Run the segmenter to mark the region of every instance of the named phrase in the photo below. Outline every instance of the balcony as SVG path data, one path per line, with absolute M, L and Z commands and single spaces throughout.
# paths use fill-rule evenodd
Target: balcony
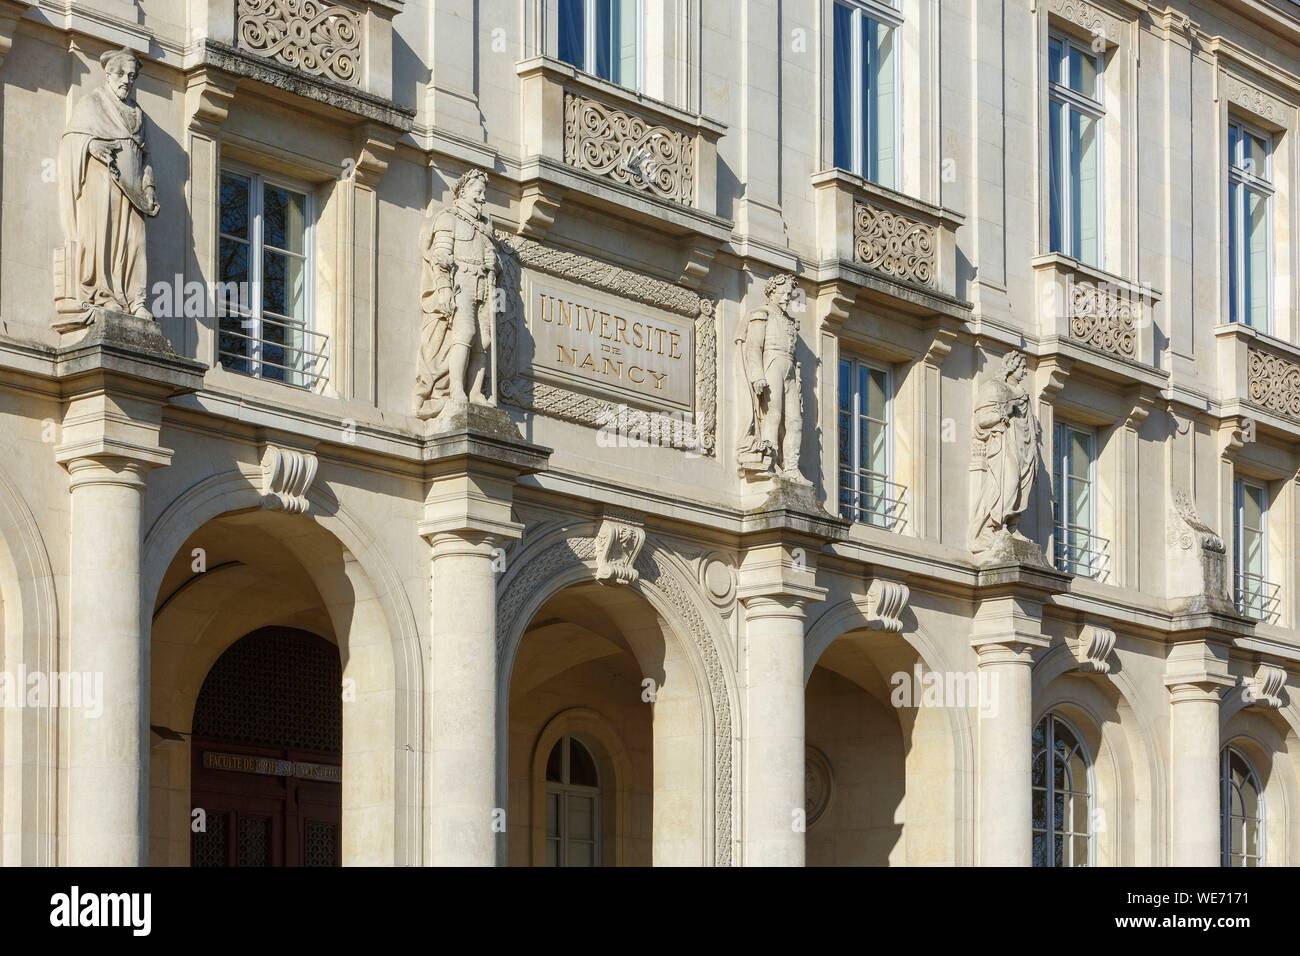
M 917 314 L 941 313 L 964 319 L 970 305 L 956 299 L 956 233 L 965 220 L 960 215 L 878 185 L 843 170 L 835 169 L 816 174 L 812 179 L 815 195 L 820 263 L 816 271 L 819 281 L 847 280 L 864 288 L 867 296 Z
M 1046 352 L 1059 352 L 1104 378 L 1126 382 L 1138 381 L 1162 388 L 1167 376 L 1155 367 L 1154 309 L 1162 294 L 1150 288 L 1089 266 L 1067 256 L 1053 253 L 1033 258 L 1031 264 L 1035 274 L 1036 296 L 1039 304 L 1038 329 Z
M 1263 623 L 1276 624 L 1280 616 L 1280 585 L 1268 581 L 1256 574 L 1237 572 L 1235 576 L 1234 593 L 1234 601 L 1239 612 L 1244 616 Z
M 544 230 L 562 199 L 568 197 L 675 234 L 700 233 L 719 243 L 730 234 L 730 225 L 716 215 L 717 142 L 726 127 L 701 116 L 583 73 L 568 64 L 548 56 L 537 56 L 519 63 L 523 148 L 524 232 Z
M 1055 530 L 1054 543 L 1054 561 L 1056 570 L 1104 582 L 1109 575 L 1110 567 L 1110 541 L 1092 533 L 1081 527 L 1068 525 L 1058 525 Z
M 1215 330 L 1218 347 L 1221 396 L 1225 414 L 1242 413 L 1290 437 L 1300 436 L 1300 347 L 1269 335 L 1245 324 L 1231 323 L 1218 326 Z
M 329 366 L 329 336 L 310 330 L 295 322 L 267 317 L 248 319 L 237 317 L 221 319 L 218 348 L 218 362 L 227 371 L 273 381 L 308 391 L 318 391 L 328 382 Z
M 903 532 L 907 525 L 908 490 L 905 486 L 891 481 L 876 473 L 844 471 L 840 473 L 840 516 L 850 521 L 898 533 Z

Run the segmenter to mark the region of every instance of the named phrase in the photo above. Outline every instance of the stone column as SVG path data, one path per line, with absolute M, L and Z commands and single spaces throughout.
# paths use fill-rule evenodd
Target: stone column
M 977 611 L 973 629 L 980 694 L 978 714 L 977 784 L 979 817 L 977 862 L 983 866 L 1029 866 L 1032 861 L 1032 669 L 1034 652 L 1048 644 L 1041 634 L 1041 606 L 1012 596 L 984 600 Z
M 494 866 L 500 848 L 504 849 L 504 807 L 498 803 L 496 588 L 499 572 L 504 570 L 504 545 L 522 535 L 523 526 L 511 519 L 513 487 L 520 474 L 543 468 L 548 451 L 525 443 L 505 413 L 493 408 L 468 405 L 438 423 L 440 431 L 426 442 L 430 458 L 430 487 L 420 532 L 430 544 L 431 564 L 429 778 L 429 863 L 438 866 Z
M 804 599 L 787 593 L 745 597 L 744 738 L 745 765 L 744 784 L 745 851 L 742 862 L 749 866 L 803 866 L 805 862 L 805 792 Z
M 70 474 L 71 518 L 68 565 L 69 623 L 67 654 L 59 667 L 92 682 L 100 711 L 97 716 L 83 708 L 69 710 L 62 725 L 66 728 L 67 834 L 62 840 L 65 863 L 76 866 L 131 866 L 148 864 L 149 609 L 140 588 L 146 477 L 151 469 L 169 464 L 173 453 L 159 444 L 163 405 L 169 396 L 200 387 L 202 366 L 176 357 L 154 323 L 115 313 L 103 313 L 82 340 L 61 348 L 59 366 L 67 399 L 56 457 Z
M 742 728 L 742 863 L 747 866 L 803 866 L 805 862 L 805 616 L 808 603 L 823 600 L 827 590 L 816 585 L 815 555 L 844 525 L 822 511 L 811 498 L 810 486 L 778 480 L 774 491 L 746 523 L 754 526 L 740 563 L 737 596 L 745 609 L 740 680 L 744 700 Z
M 1165 683 L 1170 695 L 1170 866 L 1220 866 L 1220 698 L 1223 691 L 1234 683 L 1227 670 L 1227 645 L 1199 640 L 1173 646 L 1167 661 Z

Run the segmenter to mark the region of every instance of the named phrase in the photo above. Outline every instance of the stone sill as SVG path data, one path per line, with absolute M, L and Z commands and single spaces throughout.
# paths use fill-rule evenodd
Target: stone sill
M 936 205 L 873 182 L 843 169 L 834 168 L 813 174 L 810 181 L 815 190 L 825 187 L 848 190 L 859 198 L 870 199 L 886 207 L 912 215 L 925 224 L 953 231 L 964 225 L 966 221 L 965 215 L 944 207 Z
M 726 132 L 727 126 L 719 122 L 583 72 L 571 65 L 553 57 L 542 55 L 520 61 L 516 66 L 516 75 L 523 79 L 539 76 L 566 86 L 580 88 L 597 99 L 614 102 L 617 106 L 639 114 L 647 114 L 654 122 L 687 130 L 715 141 Z
M 1300 364 L 1300 345 L 1291 343 L 1243 323 L 1224 323 L 1214 326 L 1213 333 L 1218 341 L 1236 339 Z
M 338 110 L 406 132 L 412 131 L 415 112 L 392 101 L 342 84 L 298 72 L 266 58 L 209 39 L 203 43 L 199 62 L 188 67 L 208 66 L 262 84 L 274 90 L 292 95 L 301 107 L 301 98 L 322 105 L 318 112 Z
M 808 266 L 807 276 L 817 284 L 844 283 L 856 287 L 864 300 L 876 303 L 897 311 L 921 317 L 944 316 L 963 322 L 971 321 L 973 304 L 932 287 L 904 281 L 871 269 L 856 261 L 838 258 Z
M 1124 384 L 1143 384 L 1162 391 L 1169 385 L 1170 373 L 1135 359 L 1130 359 L 1110 353 L 1067 336 L 1049 335 L 1040 340 L 1039 347 L 1034 354 L 1039 360 L 1059 355 L 1074 364 L 1075 369 L 1085 368 L 1096 377 L 1109 381 Z
M 1162 291 L 1132 281 L 1123 277 L 1084 263 L 1072 257 L 1057 253 L 1047 253 L 1030 258 L 1030 265 L 1035 270 L 1053 270 L 1064 273 L 1072 273 L 1083 277 L 1096 284 L 1116 287 L 1135 295 L 1144 295 L 1153 302 L 1160 302 L 1163 297 Z

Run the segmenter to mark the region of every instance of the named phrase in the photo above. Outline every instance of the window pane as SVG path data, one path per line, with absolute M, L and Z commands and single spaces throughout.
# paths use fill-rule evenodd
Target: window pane
M 569 841 L 589 841 L 594 839 L 594 798 L 568 794 L 566 798 L 566 823 L 567 829 L 566 836 Z M 571 850 L 573 844 L 569 844 Z
M 570 738 L 570 772 L 569 783 L 576 785 L 594 787 L 598 785 L 597 771 L 594 760 L 588 750 L 576 739 Z
M 887 399 L 888 393 L 887 374 L 880 370 L 869 368 L 867 378 L 867 400 L 864 412 L 870 417 L 878 421 L 885 421 L 887 416 Z
M 585 0 L 559 0 L 558 32 L 559 36 L 559 58 L 563 61 L 571 64 L 579 69 L 585 69 Z
M 613 79 L 612 66 L 613 51 L 615 47 L 616 21 L 616 10 L 614 0 L 594 0 L 595 30 L 594 66 L 591 72 L 604 79 Z
M 1242 315 L 1243 285 L 1242 265 L 1240 252 L 1242 240 L 1241 236 L 1242 220 L 1245 198 L 1245 187 L 1241 183 L 1233 182 L 1229 186 L 1229 208 L 1228 212 L 1229 244 L 1230 320 L 1234 322 L 1249 321 Z
M 895 187 L 896 155 L 896 93 L 893 31 L 867 17 L 861 17 L 864 26 L 863 49 L 867 64 L 864 80 L 863 100 L 865 107 L 864 124 L 867 154 L 864 167 L 869 179 L 890 188 Z
M 841 4 L 834 4 L 833 36 L 834 58 L 834 162 L 836 167 L 857 172 L 853 154 L 852 10 Z
M 1069 57 L 1069 76 L 1068 85 L 1074 90 L 1092 98 L 1098 98 L 1098 80 L 1097 61 L 1096 56 L 1071 45 Z
M 1049 154 L 1050 251 L 1069 254 L 1064 244 L 1065 218 L 1065 202 L 1064 189 L 1068 180 L 1065 174 L 1065 158 L 1062 139 L 1063 133 L 1063 119 L 1066 109 L 1063 104 L 1052 102 L 1049 106 Z
M 554 745 L 548 757 L 546 768 L 546 780 L 550 782 L 563 783 L 562 769 L 563 759 L 562 753 L 563 738 Z
M 1049 41 L 1049 79 L 1055 82 L 1064 82 L 1062 71 L 1064 53 L 1064 43 L 1060 40 L 1052 37 Z
M 1070 119 L 1070 134 L 1072 157 L 1072 178 L 1073 186 L 1072 219 L 1075 248 L 1074 255 L 1087 264 L 1100 266 L 1100 147 L 1099 143 L 1100 123 L 1093 117 L 1072 109 Z
M 221 233 L 238 238 L 249 239 L 250 207 L 250 181 L 245 177 L 230 173 L 223 173 L 221 178 L 220 197 Z
M 546 801 L 546 833 L 548 838 L 557 838 L 559 834 L 559 808 L 561 797 L 558 793 L 548 793 Z
M 591 867 L 595 866 L 594 857 L 594 846 L 589 843 L 582 843 L 568 842 L 566 861 L 568 867 Z
M 838 390 L 839 406 L 841 411 L 847 412 L 852 410 L 853 397 L 852 386 L 852 362 L 841 358 L 839 365 L 839 375 Z
M 304 195 L 280 187 L 268 186 L 264 189 L 263 236 L 266 245 L 301 255 L 305 254 L 306 199 Z
M 1246 190 L 1246 235 L 1244 293 L 1249 325 L 1265 330 L 1270 327 L 1268 309 L 1270 276 L 1269 272 L 1268 199 L 1262 194 L 1254 190 Z
M 611 25 L 612 34 L 611 47 L 613 54 L 613 81 L 633 90 L 638 87 L 639 73 L 637 56 L 638 52 L 638 43 L 637 0 L 614 0 L 616 12 Z

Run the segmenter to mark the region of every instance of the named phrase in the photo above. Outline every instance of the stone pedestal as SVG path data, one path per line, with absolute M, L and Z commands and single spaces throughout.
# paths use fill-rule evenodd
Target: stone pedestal
M 468 404 L 447 409 L 431 427 L 426 446 L 429 486 L 420 532 L 430 545 L 431 564 L 430 673 L 430 863 L 451 866 L 493 866 L 498 860 L 498 843 L 504 848 L 505 807 L 497 801 L 497 726 L 496 587 L 499 573 L 505 569 L 505 547 L 523 534 L 523 526 L 512 519 L 513 486 L 520 475 L 542 469 L 550 451 L 525 442 L 506 413 L 494 407 Z

